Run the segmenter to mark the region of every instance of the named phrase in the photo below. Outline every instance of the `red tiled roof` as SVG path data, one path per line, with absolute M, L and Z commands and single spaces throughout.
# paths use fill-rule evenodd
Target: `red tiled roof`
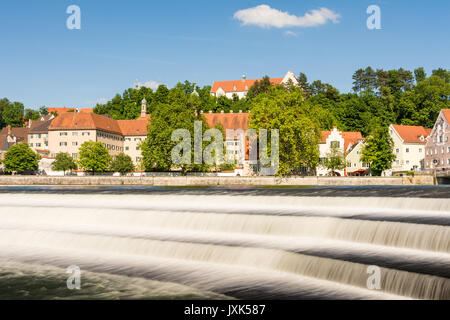
M 208 124 L 211 128 L 215 128 L 216 123 L 221 123 L 225 130 L 228 129 L 243 129 L 244 131 L 248 129 L 249 119 L 249 113 L 207 113 L 203 114 Z
M 347 149 L 350 144 L 352 145 L 356 145 L 359 141 L 364 139 L 363 138 L 361 132 L 340 132 L 344 140 L 344 150 L 348 150 Z M 321 134 L 321 142 L 319 143 L 326 143 L 326 140 L 331 133 L 331 131 L 322 131 Z
M 65 112 L 77 111 L 77 108 L 61 107 L 63 108 L 49 107 L 48 109 L 48 113 L 51 113 L 56 112 L 58 115 Z
M 238 92 L 247 91 L 253 86 L 256 81 L 259 81 L 263 79 L 249 79 L 247 80 L 242 80 L 220 81 L 215 81 L 211 90 L 212 93 L 214 93 L 220 88 L 221 88 L 226 92 Z M 284 78 L 271 78 L 270 80 L 273 86 L 274 85 L 281 84 Z
M 422 126 L 411 126 L 397 125 L 393 125 L 394 130 L 398 133 L 402 140 L 406 143 L 421 143 L 425 144 L 426 140 L 421 141 L 420 138 L 422 136 L 425 138 L 429 136 L 431 132 L 431 129 L 426 129 Z
M 49 131 L 56 130 L 100 130 L 108 132 L 113 133 L 121 134 L 121 130 L 116 120 L 108 117 L 91 113 L 66 112 L 59 115 L 53 120 L 49 127 Z
M 148 115 L 144 118 L 141 117 L 135 120 L 119 120 L 117 121 L 123 135 L 126 136 L 143 136 L 147 134 L 147 128 L 150 123 L 150 115 Z
M 442 111 L 448 122 L 450 122 L 450 109 L 443 109 L 440 111 Z

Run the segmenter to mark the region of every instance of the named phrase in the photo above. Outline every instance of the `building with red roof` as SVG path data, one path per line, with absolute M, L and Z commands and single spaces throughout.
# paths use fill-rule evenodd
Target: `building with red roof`
M 446 170 L 450 170 L 450 140 L 449 142 L 450 130 L 449 126 L 450 120 L 450 109 L 442 109 L 440 112 L 438 117 L 432 130 L 431 131 L 426 143 L 425 156 L 425 166 L 427 169 Z
M 141 115 L 138 119 L 132 120 L 116 120 L 107 116 L 95 114 L 89 110 L 84 111 L 66 112 L 60 113 L 56 118 L 52 120 L 48 128 L 48 140 L 50 155 L 54 157 L 60 152 L 65 152 L 70 154 L 73 158 L 77 159 L 79 147 L 85 142 L 90 140 L 102 143 L 109 152 L 113 156 L 123 152 L 129 155 L 135 163 L 139 163 L 141 159 L 140 143 L 146 138 L 150 117 L 146 112 L 147 108 L 147 103 L 144 98 L 142 102 Z
M 354 171 L 363 169 L 363 165 L 360 160 L 360 155 L 355 148 L 356 146 L 360 149 L 364 140 L 362 136 L 361 132 L 345 132 L 339 131 L 337 127 L 335 127 L 330 131 L 321 131 L 321 139 L 319 145 L 320 163 L 324 163 L 325 159 L 330 155 L 333 149 L 336 149 L 345 156 L 351 154 L 352 150 L 355 149 L 356 158 L 351 160 L 351 165 L 349 169 Z M 347 169 L 338 170 L 334 172 L 332 172 L 323 165 L 319 165 L 317 169 L 317 175 L 321 176 L 330 175 L 330 174 L 343 176 L 347 175 Z M 354 162 L 356 166 L 352 166 Z
M 235 94 L 239 99 L 240 99 L 245 97 L 250 88 L 254 85 L 256 81 L 260 81 L 263 79 L 246 79 L 245 74 L 240 80 L 220 81 L 216 81 L 214 82 L 211 90 L 211 94 L 216 97 L 225 96 L 228 98 L 232 99 Z M 293 84 L 298 85 L 298 80 L 295 76 L 293 72 L 289 71 L 284 77 L 280 78 L 270 78 L 270 82 L 274 85 L 287 84 L 291 80 Z
M 387 173 L 400 173 L 410 171 L 418 171 L 425 168 L 424 160 L 425 156 L 425 146 L 427 142 L 427 137 L 431 134 L 431 129 L 427 129 L 422 126 L 392 125 L 389 126 L 389 133 L 394 143 L 394 149 L 393 151 L 396 156 L 396 158 L 392 164 L 392 169 Z

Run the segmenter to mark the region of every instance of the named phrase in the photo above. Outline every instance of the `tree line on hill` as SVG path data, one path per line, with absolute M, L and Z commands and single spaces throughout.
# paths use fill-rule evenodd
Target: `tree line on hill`
M 211 86 L 200 87 L 188 81 L 181 83 L 170 89 L 161 84 L 155 91 L 146 87 L 126 89 L 122 96 L 118 94 L 105 104 L 98 104 L 94 109 L 95 113 L 107 115 L 115 119 L 136 119 L 140 113 L 140 104 L 144 97 L 148 103 L 148 111 L 152 116 L 152 124 L 148 129 L 147 139 L 141 146 L 143 158 L 142 165 L 146 171 L 159 171 L 180 170 L 184 173 L 191 171 L 211 171 L 211 165 L 174 165 L 171 155 L 173 148 L 180 141 L 172 141 L 172 132 L 176 129 L 187 129 L 193 137 L 194 121 L 202 121 L 204 130 L 209 129 L 200 112 L 240 111 L 250 112 L 250 129 L 279 129 L 280 145 L 278 175 L 298 174 L 304 168 L 309 168 L 309 172 L 314 172 L 319 163 L 319 152 L 317 147 L 321 130 L 330 130 L 334 125 L 343 131 L 359 131 L 367 138 L 362 157 L 362 161 L 369 163 L 373 174 L 379 175 L 390 166 L 395 159 L 392 148 L 392 142 L 387 129 L 390 124 L 421 125 L 428 128 L 432 127 L 441 109 L 450 108 L 450 71 L 440 68 L 432 71 L 431 76 L 427 76 L 423 68 L 417 68 L 413 72 L 403 69 L 385 70 L 368 68 L 356 70 L 353 76 L 353 93 L 341 93 L 330 84 L 317 80 L 309 83 L 306 74 L 299 74 L 299 86 L 292 84 L 272 86 L 268 77 L 256 82 L 244 99 L 220 97 L 215 97 L 210 94 Z M 100 170 L 108 170 L 109 166 L 100 166 Z M 332 164 L 336 168 L 336 161 L 327 161 Z M 193 151 L 188 157 L 193 159 Z M 195 150 L 192 141 L 191 150 Z M 7 116 L 11 111 L 7 108 Z
M 48 108 L 44 106 L 40 107 L 39 111 L 31 108 L 25 108 L 23 103 L 19 102 L 12 102 L 7 99 L 7 98 L 0 99 L 0 129 L 9 125 L 13 127 L 22 127 L 27 121 L 32 120 L 36 120 L 40 118 L 40 116 L 48 114 Z

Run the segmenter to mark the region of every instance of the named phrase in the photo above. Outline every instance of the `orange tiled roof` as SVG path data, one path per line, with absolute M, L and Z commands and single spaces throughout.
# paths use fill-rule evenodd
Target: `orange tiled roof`
M 91 113 L 95 112 L 93 110 L 93 108 L 82 108 L 84 109 L 80 109 L 79 112 L 84 113 Z
M 48 109 L 48 113 L 51 113 L 56 112 L 58 115 L 65 112 L 77 111 L 77 108 L 64 107 L 60 108 L 54 107 L 49 107 Z
M 406 143 L 421 143 L 425 144 L 426 140 L 421 141 L 420 138 L 422 136 L 425 138 L 429 136 L 431 132 L 431 129 L 426 129 L 422 126 L 412 126 L 396 125 L 392 125 L 395 130 L 403 140 Z
M 244 131 L 248 129 L 249 119 L 249 113 L 207 113 L 203 114 L 208 124 L 213 129 L 217 123 L 221 123 L 225 130 L 228 129 L 243 129 Z
M 117 121 L 123 135 L 126 136 L 143 136 L 147 134 L 147 128 L 150 123 L 150 115 L 148 115 L 144 118 L 141 117 L 135 120 L 119 120 Z
M 341 134 L 344 140 L 344 150 L 348 150 L 347 149 L 350 144 L 352 145 L 356 145 L 359 141 L 364 139 L 363 138 L 361 132 L 341 132 Z M 331 131 L 322 131 L 321 134 L 321 142 L 319 143 L 326 143 L 326 140 L 331 133 Z
M 116 120 L 108 117 L 91 113 L 66 112 L 59 115 L 52 122 L 49 127 L 49 131 L 56 130 L 100 130 L 112 133 L 121 134 L 121 130 Z
M 211 90 L 212 93 L 214 93 L 220 88 L 221 88 L 226 92 L 238 92 L 247 91 L 253 86 L 256 81 L 259 81 L 263 79 L 249 79 L 247 80 L 242 80 L 220 81 L 215 81 Z M 271 78 L 270 80 L 273 86 L 274 85 L 281 84 L 284 78 Z
M 450 109 L 444 109 L 440 110 L 442 111 L 444 115 L 448 122 L 450 122 Z

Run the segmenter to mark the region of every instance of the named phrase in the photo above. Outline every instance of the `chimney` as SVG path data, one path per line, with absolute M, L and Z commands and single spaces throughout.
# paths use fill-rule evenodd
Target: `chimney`
M 8 125 L 7 127 L 7 131 L 8 135 L 11 135 L 11 125 Z
M 221 110 L 221 114 L 224 114 L 224 110 Z
M 245 82 L 246 80 L 246 75 L 242 75 L 242 82 Z
M 212 114 L 212 110 L 211 111 L 210 109 L 209 114 Z
M 230 114 L 233 114 L 233 110 L 230 110 Z
M 242 110 L 239 110 L 239 113 L 242 113 Z
M 31 128 L 32 120 L 33 119 L 29 119 L 28 122 L 28 123 L 27 127 L 30 128 Z

